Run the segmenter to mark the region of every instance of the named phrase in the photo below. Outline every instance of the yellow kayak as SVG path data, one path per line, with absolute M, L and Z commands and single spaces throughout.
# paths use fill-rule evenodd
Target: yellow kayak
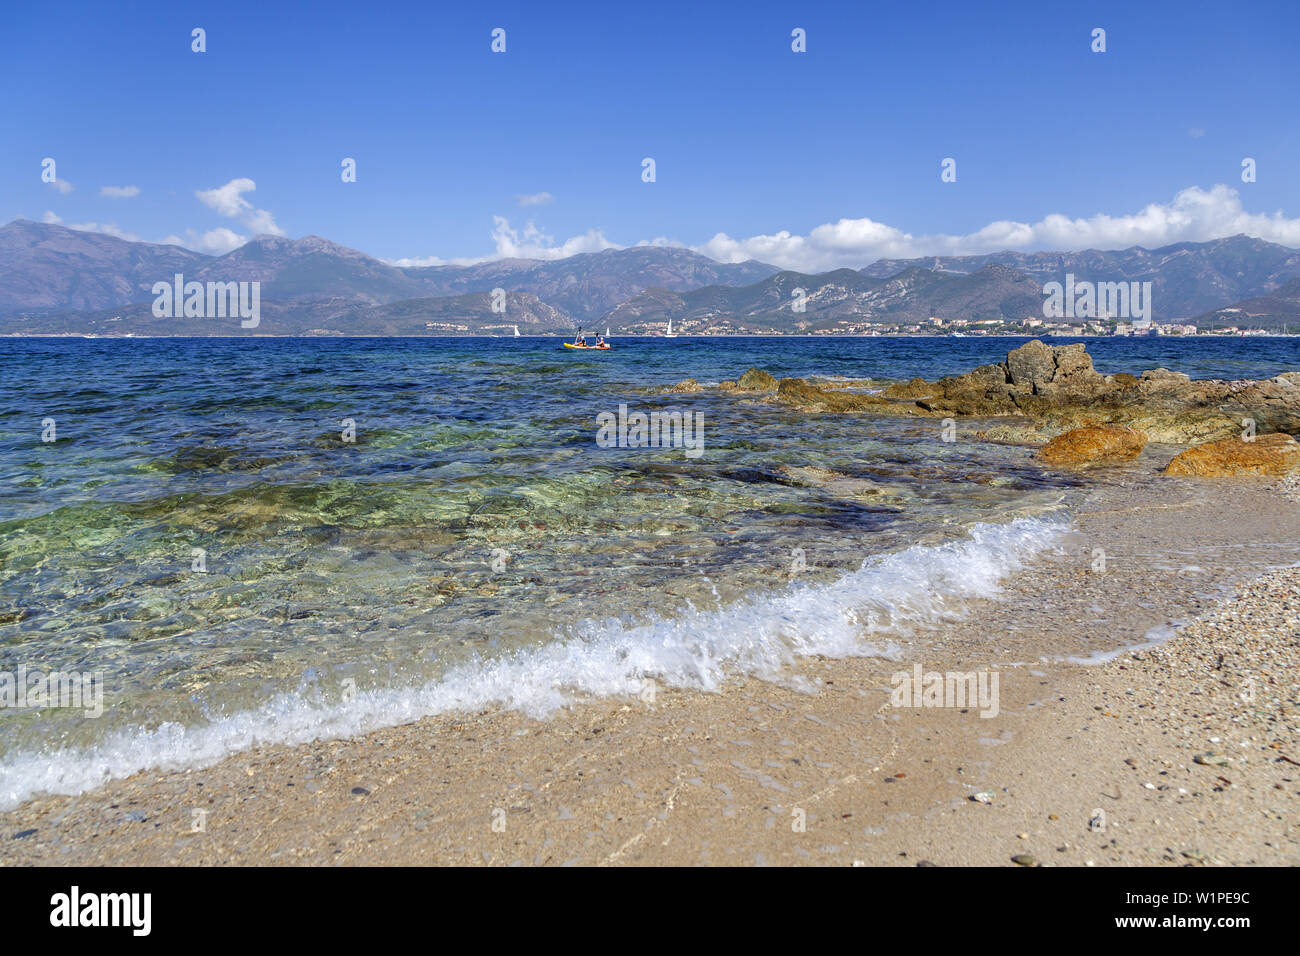
M 599 346 L 579 345 L 571 343 L 563 343 L 564 348 L 584 350 L 607 350 L 611 348 L 609 344 Z

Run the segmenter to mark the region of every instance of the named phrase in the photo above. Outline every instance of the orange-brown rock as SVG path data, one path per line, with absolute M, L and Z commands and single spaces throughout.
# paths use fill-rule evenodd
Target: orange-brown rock
M 1147 441 L 1147 436 L 1140 430 L 1118 425 L 1089 425 L 1069 430 L 1055 437 L 1037 452 L 1038 457 L 1050 464 L 1072 466 L 1129 460 L 1139 455 Z
M 1257 436 L 1249 441 L 1238 437 L 1202 444 L 1183 451 L 1170 462 L 1164 472 L 1169 475 L 1207 477 L 1260 476 L 1279 476 L 1287 474 L 1300 465 L 1300 445 L 1289 435 L 1280 432 Z
M 895 399 L 909 399 L 926 398 L 939 394 L 941 390 L 938 385 L 930 383 L 919 377 L 915 377 L 908 382 L 892 384 L 884 390 L 883 395 L 888 398 Z

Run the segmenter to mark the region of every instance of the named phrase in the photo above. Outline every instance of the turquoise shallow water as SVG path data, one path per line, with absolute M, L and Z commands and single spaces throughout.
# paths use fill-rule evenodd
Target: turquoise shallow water
M 622 340 L 612 352 L 573 355 L 552 339 L 7 340 L 0 372 L 0 672 L 24 668 L 102 673 L 106 713 L 96 720 L 70 709 L 0 709 L 0 787 L 14 779 L 26 755 L 94 750 L 173 723 L 184 729 L 263 709 L 263 726 L 286 718 L 267 703 L 295 699 L 328 709 L 360 693 L 426 688 L 527 651 L 619 630 L 620 661 L 643 643 L 668 646 L 677 627 L 733 607 L 752 609 L 708 627 L 767 631 L 767 616 L 791 613 L 760 602 L 803 586 L 833 587 L 873 557 L 958 540 L 979 522 L 996 524 L 1068 509 L 1075 481 L 1039 470 L 1024 450 L 941 438 L 938 422 L 810 415 L 712 394 L 652 394 L 646 389 L 690 378 L 713 383 L 756 365 L 777 374 L 883 379 L 937 377 L 1003 358 L 1017 340 L 822 339 Z M 1135 339 L 1088 342 L 1100 370 L 1133 372 L 1163 364 L 1202 377 L 1262 377 L 1300 366 L 1300 339 Z M 703 452 L 600 447 L 596 416 L 630 410 L 696 412 L 703 421 Z M 550 684 L 563 685 L 574 669 L 614 666 L 584 657 L 547 664 Z M 195 549 L 202 549 L 205 570 L 194 571 Z M 50 418 L 57 440 L 40 440 Z

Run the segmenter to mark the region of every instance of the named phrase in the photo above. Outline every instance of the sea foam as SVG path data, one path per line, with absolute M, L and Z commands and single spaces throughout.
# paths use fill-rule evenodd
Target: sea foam
M 38 794 L 76 794 L 144 770 L 175 770 L 208 766 L 229 755 L 263 745 L 297 745 L 320 739 L 354 736 L 445 712 L 512 708 L 539 719 L 581 698 L 639 694 L 650 680 L 667 687 L 715 692 L 728 677 L 777 678 L 798 656 L 896 656 L 898 649 L 891 639 L 962 617 L 968 600 L 995 596 L 1004 580 L 1038 555 L 1060 547 L 1070 525 L 1060 517 L 1036 517 L 971 527 L 966 537 L 939 545 L 917 545 L 898 552 L 870 557 L 856 570 L 828 583 L 799 583 L 713 609 L 690 608 L 673 615 L 655 615 L 639 621 L 586 620 L 542 645 L 458 666 L 423 686 L 359 691 L 351 702 L 319 704 L 294 694 L 277 694 L 262 707 L 220 717 L 200 726 L 165 723 L 157 727 L 114 731 L 91 747 L 12 753 L 0 758 L 0 809 L 10 809 Z

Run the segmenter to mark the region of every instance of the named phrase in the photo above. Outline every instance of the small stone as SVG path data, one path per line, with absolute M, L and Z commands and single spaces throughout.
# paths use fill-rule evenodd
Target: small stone
M 982 791 L 971 795 L 969 798 L 971 801 L 987 805 L 992 803 L 994 799 L 994 793 L 990 791 Z
M 1193 759 L 1196 764 L 1212 766 L 1228 766 L 1230 759 L 1222 755 L 1212 752 L 1195 755 Z
M 354 795 L 363 796 L 370 796 L 371 791 L 363 787 L 358 786 L 353 788 L 350 792 Z
M 37 833 L 39 829 L 28 829 L 26 830 L 22 830 L 17 832 L 12 835 L 11 839 L 23 839 L 31 836 Z
M 1034 867 L 1038 865 L 1038 862 L 1034 856 L 1029 854 L 1020 854 L 1011 857 L 1011 861 L 1019 866 Z

